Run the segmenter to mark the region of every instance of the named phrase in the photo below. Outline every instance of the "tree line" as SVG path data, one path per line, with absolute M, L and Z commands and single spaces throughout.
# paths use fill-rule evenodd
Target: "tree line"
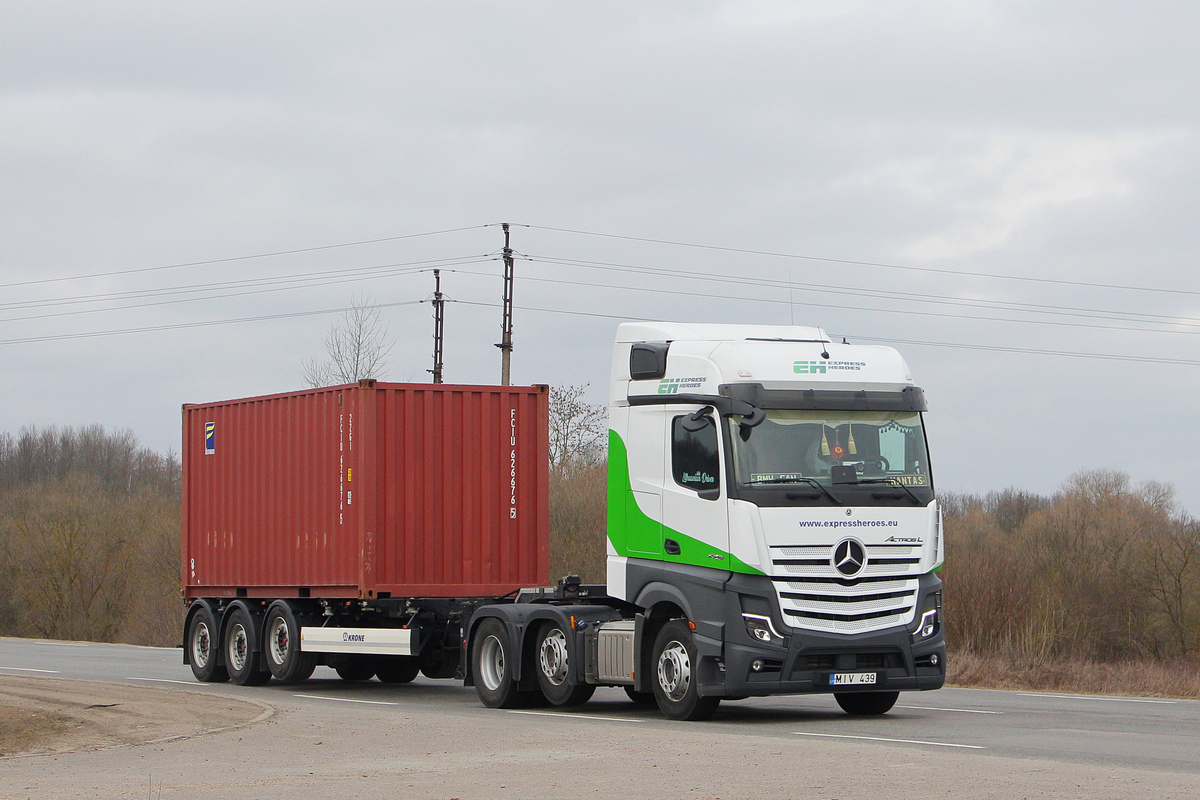
M 1012 488 L 984 495 L 943 494 L 947 559 L 943 571 L 948 641 L 952 649 L 1033 662 L 1071 659 L 1105 662 L 1126 660 L 1194 658 L 1200 651 L 1200 523 L 1178 509 L 1171 486 L 1153 482 L 1135 485 L 1126 474 L 1113 470 L 1093 470 L 1074 475 L 1053 495 L 1041 496 Z
M 179 543 L 180 463 L 173 454 L 161 455 L 141 446 L 132 431 L 108 431 L 97 425 L 78 428 L 26 427 L 16 434 L 0 433 L 0 635 L 166 645 L 177 642 L 182 609 L 179 599 Z

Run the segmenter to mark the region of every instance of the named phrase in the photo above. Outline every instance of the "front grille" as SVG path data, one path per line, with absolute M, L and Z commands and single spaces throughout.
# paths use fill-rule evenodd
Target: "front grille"
M 867 565 L 854 579 L 846 579 L 831 564 L 833 544 L 810 546 L 771 547 L 773 581 L 786 622 L 792 627 L 834 633 L 855 633 L 868 632 L 911 623 L 914 619 L 921 566 L 920 549 L 909 545 L 866 545 Z
M 822 671 L 840 669 L 845 671 L 899 669 L 904 669 L 904 660 L 901 653 L 892 651 L 870 652 L 853 654 L 831 653 L 811 653 L 803 655 L 798 659 L 794 667 L 795 670 Z M 843 666 L 837 666 L 839 657 Z

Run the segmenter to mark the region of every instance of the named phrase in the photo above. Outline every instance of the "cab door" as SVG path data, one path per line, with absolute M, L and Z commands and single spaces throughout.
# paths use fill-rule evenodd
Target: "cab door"
M 720 418 L 711 413 L 696 418 L 691 412 L 680 413 L 672 409 L 667 415 L 665 428 L 667 461 L 662 490 L 663 560 L 728 570 L 729 558 L 729 536 L 726 483 L 723 466 Z

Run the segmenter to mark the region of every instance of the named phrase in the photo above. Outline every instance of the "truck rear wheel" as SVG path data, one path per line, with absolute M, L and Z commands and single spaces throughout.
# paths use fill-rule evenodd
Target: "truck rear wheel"
M 709 719 L 716 710 L 720 701 L 720 697 L 701 697 L 698 692 L 698 657 L 694 639 L 687 623 L 677 619 L 664 624 L 655 641 L 653 663 L 655 671 L 652 679 L 654 695 L 661 712 L 670 719 L 695 721 Z
M 835 698 L 840 707 L 848 714 L 858 716 L 870 716 L 883 714 L 891 710 L 898 698 L 900 692 L 847 692 L 845 693 L 836 693 Z
M 196 679 L 202 682 L 228 682 L 229 676 L 224 666 L 218 664 L 220 645 L 216 632 L 215 618 L 207 604 L 200 603 L 195 612 L 189 619 L 185 639 L 188 652 L 190 667 Z
M 239 685 L 261 685 L 270 680 L 270 673 L 260 671 L 260 653 L 254 651 L 254 629 L 248 614 L 241 608 L 234 608 L 226 622 L 224 655 L 227 670 L 231 681 Z
M 292 609 L 282 602 L 277 602 L 268 612 L 265 625 L 265 638 L 263 650 L 268 668 L 272 676 L 283 682 L 290 683 L 304 681 L 311 676 L 317 664 L 317 655 L 300 651 L 300 629 Z
M 537 647 L 538 681 L 542 693 L 551 704 L 557 706 L 579 705 L 587 702 L 595 692 L 595 686 L 590 684 L 577 685 L 571 682 L 570 667 L 570 655 L 571 649 L 568 637 L 557 623 L 547 623 L 539 634 Z
M 376 675 L 381 682 L 392 684 L 409 683 L 415 679 L 420 670 L 419 658 L 412 656 L 381 656 L 376 662 Z
M 529 703 L 531 693 L 520 690 L 517 683 L 512 677 L 511 646 L 506 627 L 500 619 L 488 618 L 480 623 L 473 640 L 471 666 L 473 680 L 478 695 L 485 706 L 493 708 L 517 708 Z

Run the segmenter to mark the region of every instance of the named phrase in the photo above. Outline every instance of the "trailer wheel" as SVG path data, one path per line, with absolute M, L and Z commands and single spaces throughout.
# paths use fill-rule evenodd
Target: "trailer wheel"
M 699 661 L 693 636 L 686 622 L 676 619 L 665 624 L 655 639 L 653 662 L 655 670 L 652 681 L 654 695 L 661 712 L 670 719 L 694 721 L 711 718 L 720 703 L 720 697 L 701 697 L 698 692 L 698 677 L 697 669 Z
M 217 638 L 215 619 L 209 607 L 202 602 L 189 620 L 186 636 L 190 666 L 195 678 L 202 682 L 228 682 L 229 676 L 226 668 L 218 663 L 219 659 L 220 644 Z
M 543 628 L 538 638 L 537 651 L 538 668 L 537 673 L 538 683 L 542 693 L 551 704 L 557 706 L 579 705 L 587 702 L 594 693 L 596 687 L 591 684 L 576 685 L 571 682 L 569 657 L 570 651 L 569 639 L 560 626 L 555 623 L 547 623 Z
M 375 675 L 376 665 L 369 659 L 359 656 L 350 656 L 345 661 L 334 665 L 335 671 L 342 680 L 352 682 L 360 682 L 369 680 Z
M 294 614 L 290 607 L 283 603 L 276 603 L 269 611 L 266 618 L 263 650 L 268 668 L 272 676 L 285 683 L 293 683 L 306 680 L 311 676 L 317 664 L 317 654 L 301 652 L 300 647 L 300 629 Z
M 473 640 L 471 666 L 473 679 L 478 696 L 485 706 L 493 708 L 513 708 L 525 705 L 530 701 L 530 693 L 521 691 L 512 676 L 511 652 L 506 627 L 500 619 L 488 618 L 480 623 Z
M 891 710 L 898 698 L 900 692 L 846 692 L 835 694 L 835 698 L 840 707 L 848 714 L 858 716 L 868 716 L 881 715 Z
M 224 652 L 226 666 L 231 681 L 239 685 L 261 685 L 270 680 L 270 674 L 259 670 L 261 653 L 254 652 L 254 638 L 253 627 L 248 615 L 243 608 L 235 608 L 230 614 L 226 623 Z
M 376 675 L 381 682 L 392 684 L 409 683 L 415 679 L 420 670 L 419 660 L 412 656 L 382 656 L 376 663 Z

